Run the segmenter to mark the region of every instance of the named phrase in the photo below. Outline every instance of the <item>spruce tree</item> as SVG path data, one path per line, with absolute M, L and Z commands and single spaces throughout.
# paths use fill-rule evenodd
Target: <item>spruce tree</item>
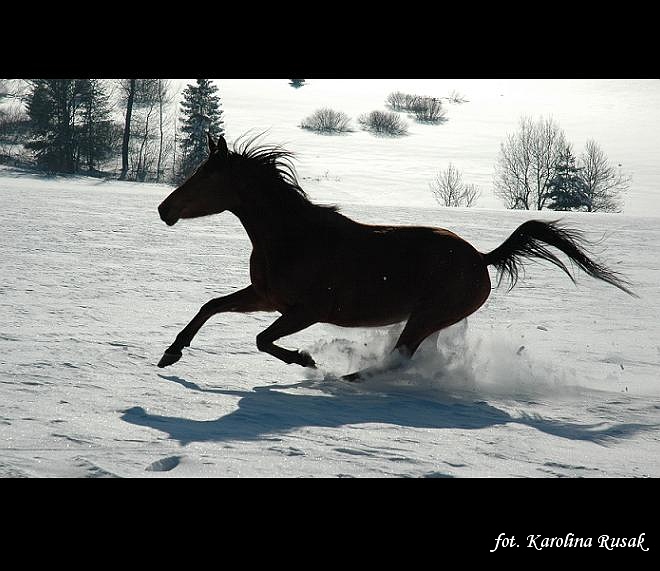
M 77 127 L 78 111 L 81 104 L 85 81 L 80 79 L 36 79 L 31 81 L 32 88 L 28 98 L 27 108 L 33 131 L 33 139 L 25 146 L 34 151 L 39 165 L 51 172 L 75 173 L 77 169 L 78 151 L 78 131 Z
M 547 196 L 550 201 L 549 208 L 553 210 L 564 211 L 583 209 L 586 205 L 585 185 L 581 175 L 582 168 L 576 166 L 576 159 L 572 153 L 571 146 L 567 145 L 560 155 L 555 166 L 555 176 L 549 181 Z
M 215 138 L 224 134 L 220 97 L 216 94 L 219 89 L 207 79 L 196 79 L 196 85 L 189 84 L 184 91 L 181 106 L 182 117 L 181 160 L 178 172 L 178 179 L 182 180 L 189 176 L 208 155 L 207 138 L 207 131 Z

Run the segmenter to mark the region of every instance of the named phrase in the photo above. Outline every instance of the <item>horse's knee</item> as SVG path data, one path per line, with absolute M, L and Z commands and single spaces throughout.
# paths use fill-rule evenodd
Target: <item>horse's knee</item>
M 272 340 L 263 332 L 256 335 L 256 345 L 258 350 L 263 352 L 267 352 L 267 350 L 272 344 Z

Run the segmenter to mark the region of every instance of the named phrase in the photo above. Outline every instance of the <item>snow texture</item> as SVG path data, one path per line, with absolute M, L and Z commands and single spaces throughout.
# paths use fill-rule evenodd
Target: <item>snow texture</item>
M 238 221 L 229 214 L 188 221 L 169 229 L 158 218 L 156 207 L 171 189 L 162 186 L 40 176 L 2 167 L 0 174 L 2 278 L 0 285 L 0 476 L 146 477 L 249 476 L 577 477 L 660 476 L 660 219 L 650 200 L 647 215 L 566 214 L 562 218 L 599 242 L 596 254 L 632 281 L 639 300 L 581 274 L 575 287 L 560 270 L 546 264 L 529 263 L 525 277 L 514 290 L 496 289 L 482 310 L 423 345 L 415 359 L 400 372 L 380 374 L 357 386 L 336 380 L 342 374 L 383 361 L 401 328 L 349 329 L 318 325 L 284 340 L 285 346 L 310 351 L 321 367 L 317 372 L 287 365 L 255 350 L 255 336 L 275 319 L 275 314 L 219 314 L 204 327 L 179 362 L 164 371 L 155 367 L 163 351 L 204 302 L 247 285 L 250 244 Z M 533 216 L 552 220 L 557 214 L 445 208 L 404 195 L 410 185 L 423 194 L 412 158 L 419 142 L 407 151 L 405 140 L 384 141 L 359 132 L 339 139 L 292 131 L 298 138 L 287 146 L 306 156 L 298 165 L 302 185 L 317 201 L 338 203 L 347 215 L 366 222 L 433 225 L 451 229 L 485 252 L 497 246 L 521 223 Z M 288 91 L 274 98 L 269 119 L 254 119 L 253 127 L 285 119 L 294 126 L 311 108 L 283 101 L 305 93 L 314 83 L 294 91 L 282 80 Z M 253 108 L 249 97 L 239 113 L 229 84 L 223 101 L 228 126 L 245 124 Z M 392 167 L 401 190 L 378 194 L 388 171 L 382 167 L 398 151 L 401 163 Z M 441 137 L 445 127 L 414 126 L 410 139 Z M 332 158 L 350 137 L 359 137 L 349 155 L 334 163 Z M 452 84 L 471 100 L 459 109 L 478 104 L 467 88 Z M 269 134 L 269 141 L 285 142 L 285 133 Z M 450 107 L 448 124 L 459 119 Z M 431 173 L 438 161 L 427 157 Z

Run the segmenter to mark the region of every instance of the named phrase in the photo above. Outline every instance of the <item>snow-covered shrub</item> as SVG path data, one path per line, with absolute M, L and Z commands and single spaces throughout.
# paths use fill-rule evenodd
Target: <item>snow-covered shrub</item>
M 322 108 L 317 110 L 311 115 L 303 120 L 300 125 L 301 128 L 311 130 L 320 133 L 340 133 L 352 131 L 349 118 L 345 113 L 327 108 Z
M 439 123 L 446 120 L 446 113 L 440 100 L 440 99 L 424 96 L 422 97 L 418 97 L 411 103 L 410 110 L 415 116 L 416 120 L 420 122 Z
M 468 100 L 459 92 L 455 90 L 452 90 L 447 98 L 447 99 L 450 103 L 457 104 L 462 104 L 467 102 Z
M 401 136 L 407 134 L 408 130 L 408 126 L 405 120 L 395 113 L 375 110 L 369 113 L 360 115 L 358 122 L 363 130 L 369 131 L 375 134 L 394 136 Z
M 390 93 L 386 100 L 387 106 L 395 111 L 412 113 L 418 122 L 438 123 L 443 122 L 446 118 L 446 113 L 439 98 L 409 94 L 398 91 Z

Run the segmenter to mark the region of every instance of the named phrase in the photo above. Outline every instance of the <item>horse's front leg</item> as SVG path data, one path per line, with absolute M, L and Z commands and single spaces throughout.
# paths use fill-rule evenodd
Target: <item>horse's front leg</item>
M 318 319 L 309 312 L 302 308 L 297 307 L 287 311 L 269 327 L 257 336 L 257 348 L 261 351 L 268 353 L 284 362 L 288 364 L 294 363 L 306 367 L 316 368 L 316 364 L 308 352 L 291 350 L 280 347 L 274 344 L 274 341 L 300 331 L 318 322 Z
M 177 336 L 173 344 L 166 350 L 158 364 L 161 369 L 178 361 L 182 355 L 182 349 L 189 346 L 193 338 L 204 324 L 214 315 L 224 312 L 235 312 L 244 313 L 258 311 L 275 311 L 273 307 L 256 293 L 252 285 L 247 288 L 226 296 L 214 299 L 205 304 L 191 321 Z

